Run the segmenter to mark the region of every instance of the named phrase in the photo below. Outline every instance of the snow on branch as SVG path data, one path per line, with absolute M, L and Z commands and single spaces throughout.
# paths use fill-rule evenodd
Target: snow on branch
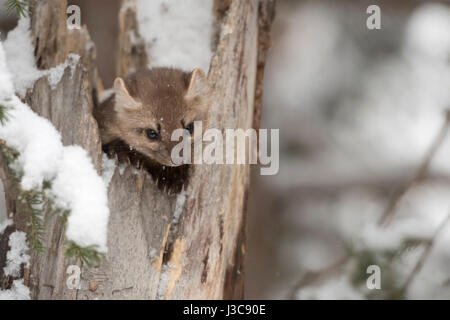
M 30 18 L 22 18 L 15 29 L 9 32 L 7 37 L 3 44 L 4 49 L 8 63 L 8 67 L 11 73 L 12 82 L 17 93 L 23 98 L 27 90 L 31 88 L 38 79 L 46 75 L 52 89 L 55 89 L 62 77 L 66 68 L 70 66 L 72 75 L 79 60 L 80 56 L 70 53 L 66 62 L 53 68 L 46 70 L 40 70 L 36 67 L 33 45 L 31 41 L 30 28 Z
M 102 179 L 97 173 L 86 151 L 79 146 L 63 146 L 61 136 L 51 122 L 35 113 L 14 94 L 16 90 L 22 93 L 34 83 L 41 75 L 48 76 L 51 84 L 59 81 L 58 77 L 67 65 L 59 66 L 50 71 L 36 72 L 34 61 L 30 62 L 31 46 L 26 45 L 27 41 L 18 41 L 11 32 L 6 43 L 10 52 L 21 52 L 21 56 L 17 56 L 9 62 L 10 55 L 5 56 L 3 45 L 0 43 L 0 104 L 7 113 L 7 119 L 0 127 L 0 138 L 6 142 L 6 146 L 18 152 L 18 156 L 10 166 L 14 171 L 19 173 L 21 187 L 24 191 L 41 190 L 46 186 L 45 194 L 50 197 L 56 206 L 65 211 L 70 211 L 66 233 L 67 239 L 81 248 L 94 248 L 97 252 L 107 252 L 107 228 L 109 213 L 107 201 L 107 189 Z M 20 39 L 26 33 L 27 27 L 26 22 L 20 22 L 16 36 Z M 20 79 L 18 73 L 29 74 L 29 79 Z M 15 68 L 13 78 L 8 69 L 9 67 Z M 22 64 L 28 68 L 18 68 Z M 14 48 L 14 42 L 20 47 Z
M 211 45 L 212 41 L 213 19 L 213 1 L 209 0 L 187 0 L 183 1 L 173 0 L 138 0 L 136 3 L 136 10 L 140 33 L 145 39 L 146 45 L 151 58 L 149 67 L 166 66 L 179 68 L 188 71 L 192 71 L 195 67 L 200 67 L 207 73 L 212 55 Z
M 30 300 L 30 292 L 29 288 L 24 285 L 24 281 L 25 280 L 21 279 L 20 280 L 16 280 L 14 281 L 11 289 L 7 290 L 0 290 L 0 300 Z

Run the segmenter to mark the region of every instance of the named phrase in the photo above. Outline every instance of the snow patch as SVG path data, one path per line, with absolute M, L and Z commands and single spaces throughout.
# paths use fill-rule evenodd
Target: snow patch
M 0 290 L 0 300 L 30 300 L 30 292 L 29 288 L 24 285 L 24 283 L 23 279 L 19 279 L 21 280 L 16 280 L 14 281 L 11 289 L 7 290 Z
M 86 151 L 82 148 L 77 146 L 64 147 L 62 156 L 55 178 L 52 183 L 52 193 L 56 198 L 55 202 L 59 207 L 69 209 L 71 212 L 68 218 L 68 223 L 66 233 L 67 238 L 75 242 L 82 247 L 87 247 L 93 245 L 97 245 L 100 252 L 106 252 L 107 248 L 106 239 L 109 213 L 106 188 L 104 182 L 98 175 Z
M 4 266 L 4 272 L 6 276 L 19 277 L 21 272 L 21 266 L 24 265 L 29 268 L 30 257 L 27 253 L 29 249 L 26 240 L 26 234 L 21 231 L 16 231 L 10 234 L 9 241 L 9 245 L 10 249 L 7 253 L 7 263 L 5 268 Z
M 63 146 L 61 141 L 61 137 L 53 125 L 46 119 L 39 116 L 23 103 L 15 96 L 10 97 L 6 100 L 8 97 L 0 96 L 0 103 L 8 108 L 8 119 L 3 126 L 0 126 L 0 138 L 7 141 L 7 145 L 20 153 L 19 157 L 16 164 L 23 170 L 23 176 L 21 181 L 21 185 L 24 190 L 29 190 L 40 187 L 44 180 L 50 181 L 55 177 L 56 169 L 60 163 L 63 150 Z M 0 70 L 1 74 L 7 70 Z
M 0 72 L 0 97 L 3 97 L 8 98 L 14 95 L 14 85 L 13 87 L 11 76 L 9 72 Z M 6 62 L 6 58 L 4 50 L 1 47 L 0 52 L 0 70 L 7 70 Z
M 7 59 L 9 68 L 12 72 L 12 78 L 14 87 L 20 96 L 24 97 L 28 88 L 31 88 L 36 80 L 43 76 L 44 72 L 37 69 L 33 52 L 35 52 L 31 41 L 30 26 L 30 18 L 23 18 L 19 20 L 16 28 L 8 33 L 7 37 L 3 44 Z
M 69 54 L 65 62 L 55 67 L 45 71 L 45 74 L 47 74 L 49 83 L 52 89 L 55 89 L 64 74 L 65 68 L 70 67 L 72 78 L 75 71 L 76 66 L 80 60 L 80 56 L 76 54 L 70 53 L 72 54 Z
M 190 71 L 198 67 L 208 72 L 212 53 L 211 47 L 212 39 L 213 15 L 213 1 L 209 0 L 186 0 L 182 1 L 174 0 L 138 0 L 136 4 L 137 19 L 140 33 L 146 42 L 148 52 L 151 59 L 149 59 L 149 67 L 158 67 L 165 66 L 178 68 L 183 70 Z
M 8 33 L 7 37 L 3 44 L 8 64 L 9 69 L 12 74 L 12 78 L 14 87 L 19 96 L 24 97 L 28 89 L 32 88 L 35 82 L 40 78 L 47 75 L 49 83 L 52 89 L 55 89 L 62 77 L 66 68 L 70 66 L 72 77 L 76 66 L 79 61 L 80 56 L 72 53 L 68 55 L 67 60 L 62 64 L 47 70 L 39 70 L 36 65 L 34 54 L 34 50 L 31 38 L 30 27 L 30 18 L 21 18 L 16 28 Z
M 44 181 L 51 181 L 51 189 L 49 193 L 60 207 L 70 209 L 66 237 L 81 246 L 97 246 L 97 251 L 106 252 L 107 228 L 109 213 L 107 202 L 107 189 L 102 179 L 97 173 L 86 151 L 78 146 L 63 147 L 60 135 L 51 122 L 35 113 L 13 93 L 10 74 L 8 70 L 2 44 L 0 44 L 0 104 L 8 108 L 8 120 L 5 124 L 0 126 L 0 138 L 6 141 L 7 145 L 21 154 L 13 165 L 15 168 L 19 167 L 22 172 L 21 187 L 25 190 L 40 189 Z M 57 84 L 62 68 L 50 70 L 50 83 Z M 24 84 L 20 80 L 16 83 L 20 86 Z M 71 58 L 76 60 L 76 56 Z

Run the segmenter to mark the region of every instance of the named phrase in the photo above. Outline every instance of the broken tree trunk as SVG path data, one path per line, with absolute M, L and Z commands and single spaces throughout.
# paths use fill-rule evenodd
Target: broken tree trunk
M 45 222 L 46 234 L 44 245 L 48 248 L 45 253 L 33 253 L 29 271 L 25 269 L 25 279 L 34 299 L 221 299 L 242 298 L 244 291 L 246 223 L 246 203 L 249 186 L 249 165 L 202 165 L 194 167 L 189 186 L 178 195 L 169 195 L 160 191 L 149 176 L 130 167 L 116 168 L 108 189 L 110 216 L 108 235 L 108 253 L 100 265 L 92 268 L 81 266 L 81 288 L 71 290 L 66 284 L 68 276 L 67 267 L 75 262 L 64 256 L 64 229 L 58 217 L 47 217 Z M 71 51 L 82 56 L 74 68 L 68 67 L 56 88 L 51 88 L 46 79 L 39 79 L 24 99 L 36 112 L 50 120 L 62 134 L 64 144 L 79 144 L 89 152 L 97 169 L 101 172 L 101 145 L 96 124 L 92 116 L 93 93 L 103 90 L 95 68 L 95 48 L 86 29 L 70 31 L 66 30 L 66 0 L 37 1 L 32 14 L 32 30 L 37 66 L 44 69 L 53 67 L 65 61 Z M 216 128 L 238 128 L 247 129 L 259 125 L 265 52 L 268 47 L 270 26 L 273 18 L 274 0 L 248 0 L 242 1 L 216 0 L 218 25 L 223 25 L 216 38 L 215 49 L 208 77 L 214 91 L 210 126 Z M 124 0 L 119 18 L 120 44 L 117 73 L 122 76 L 145 65 L 150 57 L 146 51 L 144 42 L 139 42 L 139 33 L 133 1 Z M 8 184 L 4 183 L 8 201 L 8 212 L 14 212 L 15 228 L 26 231 L 25 213 L 15 212 L 14 193 L 8 194 Z

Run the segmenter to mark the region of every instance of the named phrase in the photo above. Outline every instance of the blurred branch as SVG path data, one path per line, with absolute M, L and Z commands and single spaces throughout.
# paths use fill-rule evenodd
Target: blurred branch
M 408 183 L 396 192 L 389 202 L 384 213 L 379 222 L 379 226 L 387 227 L 393 219 L 399 202 L 408 191 L 417 183 L 424 179 L 429 169 L 431 163 L 440 148 L 447 137 L 450 127 L 450 110 L 445 110 L 445 121 L 440 130 L 438 135 L 426 153 L 420 165 Z M 298 291 L 302 288 L 316 283 L 322 281 L 337 272 L 350 258 L 350 254 L 342 257 L 324 269 L 320 271 L 307 274 L 300 279 L 293 287 L 289 295 L 289 299 L 295 299 Z M 402 291 L 406 290 L 421 270 L 430 253 L 433 246 L 439 234 L 450 220 L 450 213 L 436 231 L 432 239 L 426 243 L 425 250 L 405 282 L 403 286 Z
M 404 285 L 403 287 L 403 291 L 405 292 L 414 280 L 417 275 L 419 274 L 423 267 L 430 254 L 433 247 L 436 242 L 436 240 L 439 235 L 448 223 L 450 220 L 450 212 L 441 224 L 440 224 L 432 238 L 426 245 L 424 251 L 410 274 L 406 280 Z
M 289 294 L 288 299 L 295 300 L 297 292 L 304 287 L 310 286 L 319 282 L 331 276 L 336 273 L 339 269 L 347 263 L 351 256 L 348 253 L 335 261 L 327 267 L 321 270 L 316 272 L 312 272 L 308 273 L 299 280 L 293 287 Z
M 390 223 L 394 216 L 399 202 L 407 192 L 409 190 L 418 182 L 422 180 L 425 176 L 428 170 L 433 159 L 445 140 L 448 134 L 450 127 L 450 110 L 445 110 L 445 121 L 438 135 L 428 151 L 427 152 L 421 164 L 415 173 L 410 181 L 402 188 L 397 191 L 390 200 L 379 222 L 379 226 L 387 227 Z

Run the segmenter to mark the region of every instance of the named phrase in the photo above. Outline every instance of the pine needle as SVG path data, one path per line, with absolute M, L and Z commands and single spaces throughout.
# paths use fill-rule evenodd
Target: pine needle
M 19 18 L 23 17 L 27 17 L 29 10 L 32 6 L 33 4 L 32 0 L 7 0 L 5 4 L 6 8 L 6 11 L 9 16 L 14 10 Z
M 29 215 L 29 219 L 28 240 L 30 249 L 35 252 L 42 253 L 47 249 L 44 245 L 45 237 L 45 221 L 46 217 L 56 215 L 63 219 L 63 224 L 67 223 L 67 218 L 70 212 L 69 210 L 60 208 L 54 205 L 53 198 L 49 197 L 46 191 L 51 188 L 51 181 L 44 181 L 42 187 L 37 190 L 19 190 L 19 195 L 16 201 L 16 212 L 23 212 Z M 82 247 L 71 241 L 66 242 L 66 257 L 74 257 L 82 263 L 89 267 L 99 264 L 103 258 L 104 254 L 97 252 L 97 246 Z M 0 139 L 0 151 L 6 162 L 11 177 L 19 182 L 21 178 L 22 173 L 12 169 L 11 164 L 14 163 L 19 156 L 18 152 L 7 146 L 6 141 Z M 7 107 L 0 105 L 0 124 L 3 125 L 8 120 L 7 111 Z M 10 10 L 15 3 L 23 3 L 29 1 L 8 1 L 8 5 Z M 24 9 L 20 9 L 18 12 L 22 13 Z
M 8 108 L 2 105 L 0 105 L 0 124 L 3 125 L 4 125 L 7 120 L 8 122 L 8 116 L 7 111 L 8 113 Z
M 74 241 L 69 241 L 66 243 L 67 249 L 65 255 L 68 257 L 72 257 L 76 258 L 79 262 L 84 263 L 89 267 L 100 264 L 100 263 L 104 256 L 104 254 L 98 252 L 96 248 L 98 247 L 96 246 L 82 247 L 73 242 Z

